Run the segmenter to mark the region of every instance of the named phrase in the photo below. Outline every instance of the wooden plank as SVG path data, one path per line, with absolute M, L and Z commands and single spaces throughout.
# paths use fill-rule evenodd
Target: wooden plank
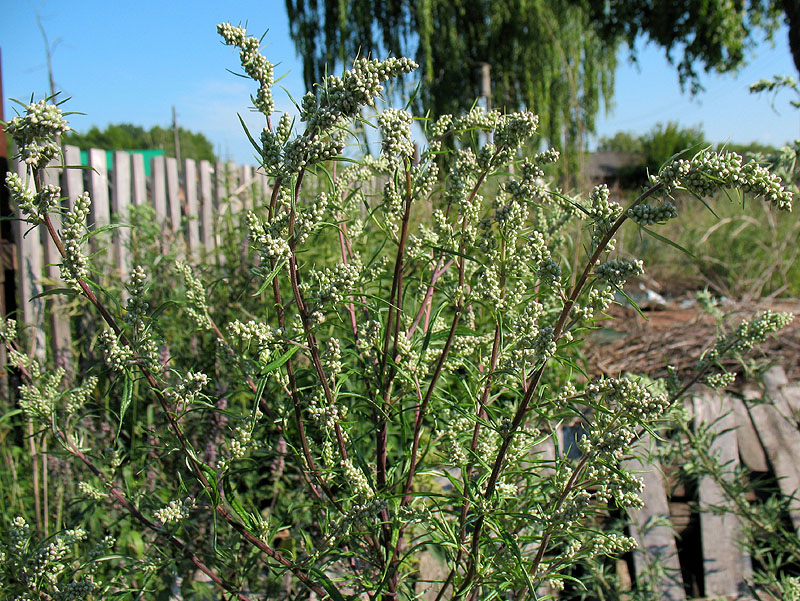
M 137 153 L 132 155 L 132 202 L 134 206 L 141 206 L 147 204 L 146 173 L 144 159 L 142 154 Z
M 18 268 L 16 273 L 19 298 L 18 306 L 22 308 L 22 321 L 24 325 L 23 349 L 43 362 L 46 357 L 46 343 L 44 325 L 44 298 L 32 298 L 43 292 L 43 250 L 39 233 L 36 229 L 30 231 L 30 224 L 22 220 L 22 216 L 18 208 L 14 214 L 18 219 L 14 224 L 14 234 L 17 246 Z M 18 163 L 15 168 L 19 176 L 33 188 L 32 178 L 27 181 L 27 165 Z M 18 331 L 23 331 L 21 324 Z
M 184 162 L 184 185 L 186 204 L 186 217 L 188 225 L 187 240 L 188 251 L 190 255 L 198 252 L 200 245 L 199 220 L 199 208 L 197 174 L 197 165 L 195 161 L 187 158 Z
M 178 166 L 177 159 L 168 156 L 165 160 L 166 172 L 167 194 L 167 205 L 172 232 L 177 238 L 182 226 L 181 217 L 181 205 Z
M 738 517 L 729 509 L 730 501 L 726 496 L 722 487 L 711 476 L 702 476 L 699 483 L 699 505 L 701 513 L 701 538 L 702 542 L 705 592 L 706 597 L 736 596 L 747 592 L 745 581 L 752 573 L 750 557 L 743 552 L 738 542 L 742 533 Z M 724 468 L 723 478 L 732 481 L 740 460 L 737 443 L 736 420 L 729 399 L 714 391 L 708 391 L 693 398 L 695 427 L 706 426 L 713 435 L 710 451 Z M 718 508 L 727 508 L 723 513 Z
M 129 208 L 131 204 L 131 191 L 132 187 L 131 174 L 131 155 L 124 151 L 115 151 L 114 156 L 114 166 L 111 205 L 114 221 L 118 223 L 129 224 Z M 115 275 L 118 280 L 125 279 L 130 271 L 130 256 L 129 252 L 131 235 L 129 227 L 122 227 L 114 230 L 112 235 L 113 247 L 113 262 L 115 269 Z
M 85 191 L 84 180 L 85 169 L 73 168 L 75 169 L 66 169 L 63 177 L 64 187 L 64 193 L 67 199 L 67 208 L 71 211 L 74 201 Z M 66 166 L 78 166 L 81 164 L 79 147 L 67 145 L 64 148 L 64 161 Z
M 55 365 L 65 370 L 68 382 L 71 382 L 74 372 L 72 358 L 72 343 L 70 318 L 65 308 L 65 297 L 58 295 L 47 297 L 45 308 L 48 314 L 50 329 L 50 338 L 49 343 Z M 54 242 L 45 228 L 40 226 L 44 252 L 45 272 L 48 279 L 56 287 L 63 287 L 65 283 L 61 279 L 59 266 L 62 262 L 62 258 Z M 44 184 L 59 186 L 62 169 L 56 167 L 62 163 L 54 161 L 45 171 Z M 50 218 L 55 230 L 60 233 L 62 227 L 62 215 L 57 212 L 50 212 Z
M 751 420 L 750 415 L 742 399 L 732 395 L 729 400 L 735 419 L 737 442 L 740 456 L 747 468 L 755 472 L 765 472 L 769 471 L 768 461 L 760 440 Z
M 200 233 L 202 245 L 209 255 L 213 252 L 215 247 L 214 224 L 214 200 L 212 192 L 212 181 L 213 167 L 209 161 L 205 160 L 199 162 L 199 167 L 200 211 Z
M 236 180 L 235 171 L 230 171 L 230 165 L 222 162 L 218 162 L 215 169 L 216 177 L 216 189 L 215 204 L 216 208 L 215 223 L 215 246 L 218 250 L 217 255 L 217 261 L 219 265 L 224 265 L 227 259 L 225 254 L 218 249 L 222 249 L 222 235 L 223 229 L 221 221 L 229 219 L 232 212 L 232 200 L 231 195 L 236 186 Z
M 168 220 L 166 193 L 166 178 L 165 157 L 161 156 L 151 158 L 152 195 L 153 199 L 153 206 L 157 220 L 161 225 L 162 232 L 164 231 Z
M 95 149 L 89 149 L 88 154 L 89 166 L 91 167 L 89 183 L 89 191 L 92 198 L 92 206 L 89 217 L 90 225 L 96 229 L 110 224 L 110 214 L 108 176 L 105 150 Z
M 669 510 L 664 480 L 658 464 L 649 462 L 647 458 L 654 443 L 650 435 L 646 434 L 633 445 L 634 457 L 626 458 L 622 463 L 624 468 L 636 472 L 644 481 L 644 489 L 642 495 L 644 505 L 642 509 L 629 511 L 631 519 L 631 534 L 637 542 L 637 549 L 633 552 L 635 570 L 637 579 L 649 578 L 648 569 L 656 563 L 660 564 L 660 569 L 654 572 L 662 574 L 660 581 L 655 584 L 660 601 L 685 601 L 685 595 L 675 539 L 673 531 L 669 524 Z
M 262 169 L 258 169 L 256 172 L 256 176 L 260 199 L 260 203 L 266 206 L 270 200 L 272 191 L 269 183 L 269 179 Z
M 254 205 L 254 183 L 253 170 L 252 166 L 247 165 L 243 165 L 240 169 L 241 192 L 240 197 L 242 200 L 242 207 L 245 212 L 251 210 Z
M 790 500 L 789 513 L 794 529 L 800 534 L 800 495 L 797 494 L 800 489 L 800 432 L 792 426 L 781 411 L 786 410 L 788 405 L 781 393 L 787 379 L 781 367 L 773 367 L 764 374 L 764 392 L 763 399 L 751 398 L 747 405 L 754 426 L 771 465 L 776 475 L 781 493 Z

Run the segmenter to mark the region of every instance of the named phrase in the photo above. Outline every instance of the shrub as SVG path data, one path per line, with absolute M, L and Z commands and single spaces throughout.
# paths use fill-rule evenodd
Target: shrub
M 701 197 L 736 186 L 782 210 L 791 208 L 791 197 L 768 171 L 733 154 L 705 152 L 666 164 L 637 199 L 623 208 L 600 186 L 585 199 L 567 197 L 544 184 L 541 168 L 559 157 L 553 150 L 523 158 L 519 151 L 537 131 L 533 113 L 473 112 L 423 121 L 429 145 L 414 163 L 407 111 L 387 109 L 375 121 L 382 135 L 381 155 L 340 169 L 349 124 L 379 95 L 386 81 L 417 67 L 410 59 L 359 60 L 340 77 L 330 76 L 301 102 L 302 133 L 285 114 L 273 124 L 273 68 L 243 28 L 224 24 L 218 29 L 226 43 L 240 49 L 243 70 L 259 85 L 253 101 L 268 125 L 253 142 L 274 185 L 271 199 L 248 215 L 250 283 L 243 291 L 208 285 L 199 277 L 213 269 L 177 262 L 180 302 L 151 303 L 154 294 L 166 294 L 160 264 L 135 267 L 124 285 L 126 302 L 107 303 L 91 279 L 91 259 L 84 253 L 86 196 L 58 232 L 51 223 L 61 191 L 41 185 L 41 169 L 59 152 L 54 137 L 68 128 L 56 104 L 34 103 L 8 125 L 35 186 L 12 174 L 7 186 L 28 223 L 46 229 L 60 249 L 62 278 L 99 321 L 92 375 L 70 384 L 61 369 L 21 352 L 12 320 L 5 321 L 0 332 L 23 382 L 16 394 L 21 415 L 10 413 L 21 430 L 26 417 L 69 461 L 77 479 L 68 517 L 77 522 L 46 543 L 18 517 L 3 532 L 5 560 L 1 569 L 4 598 L 101 598 L 149 593 L 165 599 L 176 574 L 183 576 L 183 595 L 200 599 L 216 590 L 236 599 L 317 597 L 411 598 L 433 585 L 441 598 L 487 599 L 535 594 L 545 582 L 557 588 L 577 563 L 629 550 L 633 539 L 597 525 L 610 507 L 639 507 L 640 480 L 619 465 L 642 430 L 658 428 L 678 399 L 696 382 L 720 380 L 719 357 L 757 342 L 787 323 L 791 316 L 766 313 L 712 344 L 690 382 L 652 383 L 633 377 L 585 379 L 577 362 L 577 349 L 629 277 L 642 273 L 642 263 L 613 256 L 615 236 L 629 222 L 645 232 L 677 215 L 670 194 L 683 188 Z M 582 218 L 589 235 L 582 264 L 575 270 L 562 257 L 568 223 Z M 555 426 L 565 418 L 586 420 L 578 454 L 559 449 Z M 427 583 L 419 565 L 426 552 L 441 559 L 445 570 Z M 385 181 L 381 192 L 373 197 L 364 184 L 378 174 Z M 313 196 L 303 191 L 314 177 L 323 184 Z M 80 551 L 84 540 L 98 550 Z

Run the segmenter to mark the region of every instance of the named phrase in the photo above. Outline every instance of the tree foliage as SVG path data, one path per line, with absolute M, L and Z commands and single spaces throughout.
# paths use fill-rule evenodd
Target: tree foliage
M 102 131 L 95 125 L 85 133 L 70 132 L 64 136 L 65 143 L 75 145 L 82 149 L 95 148 L 110 150 L 124 150 L 163 149 L 167 156 L 175 157 L 174 137 L 173 130 L 154 125 L 149 131 L 140 126 L 128 123 L 110 124 Z M 187 130 L 179 126 L 178 130 L 182 158 L 216 161 L 212 143 L 204 134 Z
M 612 137 L 601 138 L 598 142 L 598 150 L 635 153 L 641 157 L 641 161 L 630 165 L 619 174 L 620 180 L 627 186 L 641 185 L 647 182 L 648 175 L 658 173 L 660 167 L 685 150 L 690 157 L 709 145 L 701 127 L 681 127 L 677 122 L 657 123 L 650 131 L 640 135 L 629 132 L 618 132 Z
M 425 107 L 435 117 L 448 113 L 461 113 L 470 108 L 479 90 L 477 72 L 485 63 L 491 66 L 491 101 L 493 106 L 510 110 L 526 107 L 536 111 L 541 118 L 540 131 L 549 142 L 561 148 L 581 147 L 584 133 L 593 131 L 597 114 L 603 102 L 611 98 L 616 64 L 616 42 L 600 39 L 589 20 L 589 14 L 579 4 L 565 0 L 418 0 L 379 1 L 375 0 L 286 0 L 292 35 L 304 63 L 304 80 L 309 87 L 331 69 L 360 55 L 379 55 L 386 54 L 412 56 L 421 65 L 420 86 L 415 108 Z
M 605 40 L 614 42 L 624 38 L 632 50 L 637 39 L 643 38 L 663 48 L 669 61 L 677 67 L 681 83 L 695 93 L 702 89 L 699 79 L 700 71 L 722 73 L 735 70 L 747 61 L 747 52 L 764 37 L 771 38 L 781 21 L 782 15 L 789 28 L 789 43 L 796 67 L 800 69 L 800 3 L 795 0 L 743 0 L 733 2 L 729 0 L 653 0 L 646 2 L 635 0 L 611 0 L 607 2 L 593 2 L 586 0 L 577 0 L 575 4 L 583 4 L 590 13 L 599 35 Z

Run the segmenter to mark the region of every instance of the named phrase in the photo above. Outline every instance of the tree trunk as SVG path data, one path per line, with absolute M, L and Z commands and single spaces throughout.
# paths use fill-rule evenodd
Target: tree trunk
M 785 13 L 786 23 L 789 30 L 789 45 L 796 69 L 800 74 L 800 0 L 782 0 L 783 9 Z

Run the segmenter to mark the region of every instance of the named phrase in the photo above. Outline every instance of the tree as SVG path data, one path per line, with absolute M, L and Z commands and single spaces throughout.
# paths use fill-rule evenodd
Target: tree
M 624 186 L 629 187 L 647 184 L 648 175 L 658 173 L 661 166 L 681 152 L 687 151 L 685 158 L 690 158 L 699 151 L 709 146 L 701 127 L 681 127 L 677 122 L 668 122 L 664 124 L 658 123 L 648 132 L 637 136 L 631 132 L 618 132 L 612 137 L 601 138 L 598 142 L 598 150 L 631 153 L 637 153 L 641 158 L 640 162 L 635 162 L 622 169 L 618 176 Z
M 669 61 L 677 66 L 681 84 L 694 92 L 701 90 L 698 67 L 705 71 L 725 72 L 735 70 L 747 61 L 747 53 L 762 37 L 771 38 L 783 18 L 789 30 L 789 45 L 796 67 L 800 73 L 800 2 L 796 0 L 716 0 L 652 0 L 648 2 L 637 0 L 609 0 L 605 2 L 578 0 L 590 14 L 599 36 L 606 41 L 614 42 L 625 39 L 632 51 L 637 39 L 644 38 L 664 48 Z
M 140 126 L 127 123 L 108 125 L 103 131 L 96 126 L 91 127 L 85 134 L 70 132 L 64 136 L 64 142 L 84 149 L 95 148 L 110 150 L 157 149 L 163 149 L 167 156 L 175 157 L 173 130 L 155 126 L 148 131 Z M 213 145 L 203 133 L 189 131 L 178 127 L 182 158 L 215 161 L 216 157 L 213 150 Z
M 599 107 L 612 97 L 617 42 L 602 39 L 589 21 L 589 14 L 580 4 L 567 0 L 323 0 L 286 0 L 293 41 L 304 61 L 304 80 L 309 87 L 327 71 L 360 55 L 391 55 L 413 57 L 421 66 L 416 108 L 424 107 L 433 117 L 446 113 L 460 113 L 470 108 L 479 92 L 476 72 L 485 64 L 491 67 L 491 104 L 502 109 L 517 110 L 524 106 L 540 114 L 540 133 L 561 150 L 582 148 L 585 133 L 593 131 Z

